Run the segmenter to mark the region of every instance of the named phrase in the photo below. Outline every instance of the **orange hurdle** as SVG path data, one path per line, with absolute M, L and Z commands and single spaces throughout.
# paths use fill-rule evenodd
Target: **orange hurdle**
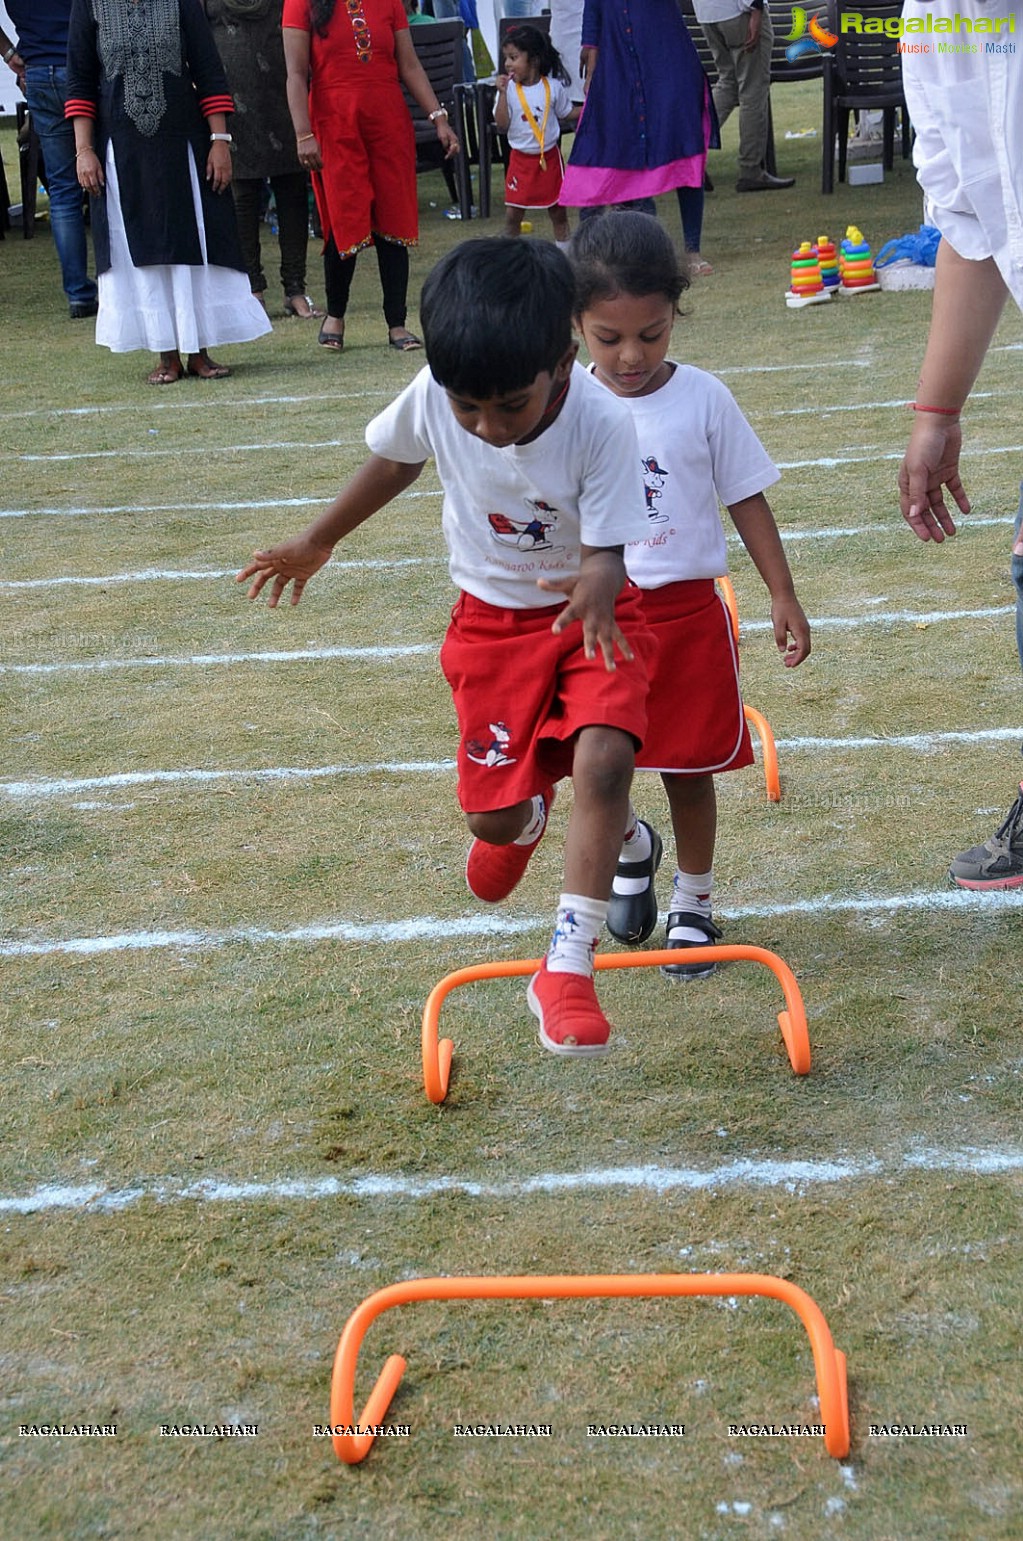
M 357 1422 L 354 1411 L 355 1374 L 360 1346 L 370 1325 L 384 1310 L 419 1301 L 600 1298 L 607 1299 L 694 1296 L 764 1296 L 787 1304 L 799 1315 L 811 1343 L 826 1451 L 837 1460 L 845 1457 L 850 1449 L 846 1356 L 836 1349 L 825 1317 L 810 1295 L 787 1280 L 767 1274 L 627 1274 L 440 1278 L 413 1279 L 390 1285 L 365 1298 L 350 1316 L 341 1335 L 334 1362 L 331 1389 L 331 1430 L 335 1453 L 349 1465 L 365 1459 L 400 1382 L 407 1363 L 400 1354 L 388 1357 Z
M 439 1038 L 439 1009 L 450 992 L 459 986 L 486 979 L 530 976 L 539 970 L 542 960 L 505 960 L 464 967 L 446 976 L 431 990 L 422 1017 L 422 1055 L 426 1096 L 434 1103 L 443 1103 L 448 1091 L 453 1050 L 453 1040 Z M 778 1013 L 778 1022 L 794 1074 L 805 1075 L 810 1070 L 811 1058 L 805 1010 L 799 988 L 791 969 L 777 954 L 759 947 L 739 944 L 720 944 L 685 949 L 686 962 L 716 962 L 749 961 L 763 964 L 775 973 L 785 997 L 785 1009 Z M 659 966 L 678 963 L 678 950 L 663 949 L 633 953 L 598 954 L 593 961 L 596 970 Z
M 744 704 L 744 714 L 747 722 L 759 737 L 768 800 L 774 802 L 781 801 L 781 790 L 776 746 L 773 733 L 765 717 L 757 710 Z M 737 602 L 733 585 L 727 576 L 720 576 L 716 583 L 729 614 L 734 642 L 737 647 L 739 643 L 739 620 Z

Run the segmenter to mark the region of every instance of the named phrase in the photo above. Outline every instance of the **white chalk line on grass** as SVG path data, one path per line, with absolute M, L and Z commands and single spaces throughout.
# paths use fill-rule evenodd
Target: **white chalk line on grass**
M 118 1189 L 100 1183 L 41 1183 L 31 1193 L 0 1195 L 0 1213 L 22 1215 L 72 1211 L 82 1214 L 116 1213 L 146 1200 L 162 1204 L 215 1203 L 311 1202 L 336 1198 L 413 1201 L 448 1195 L 502 1201 L 545 1195 L 582 1194 L 620 1189 L 661 1194 L 674 1191 L 703 1192 L 735 1188 L 783 1188 L 796 1194 L 817 1186 L 876 1180 L 891 1181 L 919 1173 L 984 1177 L 1013 1175 L 1023 1170 L 1023 1150 L 967 1148 L 912 1150 L 893 1160 L 869 1155 L 839 1161 L 813 1160 L 743 1159 L 709 1168 L 650 1165 L 600 1168 L 570 1172 L 546 1172 L 496 1183 L 452 1175 L 419 1178 L 372 1173 L 353 1177 L 304 1177 L 256 1180 L 145 1178 Z
M 217 402 L 218 414 L 233 409 L 244 411 L 256 406 L 306 405 L 310 403 L 323 401 L 333 403 L 375 399 L 392 400 L 392 392 L 380 389 L 369 391 L 225 398 L 218 393 Z M 132 413 L 137 419 L 141 414 L 139 404 L 135 402 L 64 408 L 44 408 L 0 413 L 0 421 L 11 421 L 41 417 L 87 417 L 91 419 L 99 416 Z M 146 401 L 145 410 L 175 414 L 197 410 L 209 413 L 209 401 L 179 399 L 172 401 Z
M 230 666 L 254 663 L 289 663 L 311 661 L 345 660 L 351 662 L 376 662 L 406 659 L 437 654 L 438 644 L 411 644 L 398 646 L 336 647 L 245 653 L 98 659 L 40 664 L 22 664 L 0 665 L 0 674 L 31 675 L 49 675 L 68 672 L 77 673 L 125 669 Z
M 32 579 L 0 580 L 0 591 L 20 591 L 65 586 L 105 586 L 156 581 L 220 581 L 236 577 L 238 566 L 224 569 L 185 570 L 152 568 L 107 575 L 59 575 Z M 893 520 L 887 524 L 840 527 L 825 527 L 802 530 L 780 530 L 783 542 L 800 542 L 869 536 L 874 539 L 888 534 L 902 541 L 907 533 L 904 525 Z M 331 561 L 319 580 L 325 581 L 335 571 L 383 570 L 419 566 L 447 566 L 447 557 L 375 558 Z M 1015 515 L 968 517 L 960 527 L 960 539 L 964 528 L 1011 526 Z M 742 541 L 736 532 L 725 535 L 729 543 L 738 545 Z M 80 513 L 104 513 L 112 510 L 84 510 Z
M 517 916 L 505 913 L 495 916 L 472 914 L 445 919 L 420 915 L 386 923 L 322 922 L 282 930 L 244 925 L 215 931 L 197 929 L 148 931 L 59 939 L 0 941 L 0 957 L 23 958 L 60 955 L 92 957 L 120 952 L 217 950 L 234 945 L 264 946 L 339 942 L 368 945 L 404 945 L 411 941 L 455 940 L 492 936 L 503 938 L 550 930 L 550 916 Z M 775 919 L 799 915 L 862 915 L 944 911 L 1001 914 L 1023 908 L 1023 890 L 989 893 L 945 889 L 904 894 L 840 896 L 828 894 L 784 903 L 727 907 L 720 912 L 728 920 Z
M 184 570 L 150 568 L 137 571 L 102 576 L 66 575 L 35 579 L 0 581 L 0 590 L 25 590 L 65 586 L 89 586 L 100 587 L 156 581 L 226 580 L 235 578 L 240 568 L 238 564 L 226 569 Z M 418 566 L 446 566 L 446 557 L 408 558 L 382 558 L 332 562 L 328 570 L 351 571 L 372 571 L 408 568 Z
M 168 785 L 210 786 L 219 783 L 282 783 L 379 775 L 409 775 L 416 777 L 451 773 L 457 764 L 451 759 L 428 761 L 388 761 L 357 764 L 334 764 L 310 767 L 286 766 L 221 769 L 189 768 L 116 773 L 87 777 L 0 781 L 0 795 L 13 800 L 30 800 L 64 796 L 77 797 L 84 793 Z M 840 753 L 851 750 L 904 750 L 929 754 L 942 745 L 970 745 L 1023 741 L 1023 727 L 993 729 L 949 731 L 880 737 L 830 737 L 807 736 L 776 740 L 776 747 L 781 752 Z
M 221 654 L 108 658 L 0 665 L 0 675 L 47 675 L 96 672 L 124 669 L 160 669 L 339 660 L 354 662 L 383 662 L 398 661 L 435 654 L 439 644 L 426 643 L 383 646 L 343 646 Z M 923 627 L 950 621 L 992 619 L 1015 613 L 1015 604 L 967 610 L 920 612 L 873 612 L 867 615 L 843 617 L 811 617 L 811 625 L 818 632 L 826 630 L 857 630 L 886 625 L 909 625 Z M 748 633 L 770 631 L 773 623 L 765 620 L 743 623 Z
M 259 511 L 265 509 L 305 508 L 310 506 L 323 507 L 327 500 L 321 496 L 282 497 L 258 500 L 235 500 L 147 505 L 143 504 L 100 506 L 73 505 L 65 508 L 0 509 L 0 519 L 23 519 L 39 517 L 100 517 L 110 515 L 149 515 L 161 513 L 230 512 Z M 426 487 L 406 490 L 394 502 L 441 497 L 441 491 L 436 488 Z

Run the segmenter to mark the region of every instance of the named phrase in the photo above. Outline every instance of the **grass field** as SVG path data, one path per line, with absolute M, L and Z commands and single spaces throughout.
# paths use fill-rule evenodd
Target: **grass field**
M 777 1030 L 775 980 L 744 964 L 684 988 L 643 969 L 603 978 L 615 1049 L 602 1064 L 563 1063 L 539 1052 L 519 981 L 471 986 L 444 1007 L 457 1055 L 450 1098 L 437 1108 L 422 1093 L 418 1020 L 432 984 L 469 961 L 536 956 L 547 943 L 569 794 L 521 887 L 502 913 L 481 915 L 461 879 L 466 837 L 454 797 L 452 713 L 435 657 L 450 604 L 432 466 L 411 492 L 357 533 L 295 611 L 248 604 L 231 578 L 253 548 L 298 527 L 360 462 L 363 425 L 419 365 L 387 351 L 372 261 L 361 265 L 343 358 L 318 352 L 312 327 L 276 316 L 273 336 L 223 353 L 237 370 L 228 382 L 147 389 L 144 356 L 111 357 L 65 317 L 49 235 L 0 244 L 5 359 L 0 388 L 2 991 L 0 1535 L 6 1538 L 254 1538 L 619 1538 L 843 1537 L 855 1541 L 1013 1541 L 1023 1533 L 1019 900 L 954 892 L 944 882 L 949 857 L 992 831 L 1013 796 L 1023 729 L 1007 563 L 1019 470 L 1021 318 L 1007 313 L 966 417 L 966 479 L 975 511 L 950 547 L 921 548 L 901 523 L 893 491 L 930 304 L 926 294 L 879 296 L 793 313 L 782 302 L 794 244 L 857 222 L 875 247 L 921 221 L 912 169 L 900 162 L 883 185 L 819 196 L 819 141 L 780 137 L 820 122 L 812 84 L 774 93 L 781 168 L 799 175 L 794 193 L 742 199 L 731 192 L 732 123 L 707 206 L 704 252 L 717 271 L 689 295 L 673 351 L 726 379 L 785 474 L 772 499 L 814 635 L 814 655 L 793 675 L 779 668 L 756 570 L 733 542 L 747 700 L 766 714 L 778 740 L 784 800 L 768 804 L 759 766 L 723 781 L 717 871 L 725 937 L 776 950 L 798 974 L 815 1058 L 808 1078 L 793 1077 Z M 764 1300 L 422 1305 L 387 1314 L 367 1336 L 356 1402 L 392 1351 L 409 1360 L 390 1418 L 412 1428 L 347 1469 L 312 1429 L 327 1422 L 331 1360 L 346 1317 L 374 1289 L 425 1274 L 628 1272 L 773 1272 L 813 1295 L 848 1358 L 853 1450 L 837 1463 L 817 1438 L 743 1438 L 729 1424 L 816 1422 L 813 1369 L 805 1334 L 785 1307 Z M 414 285 L 463 229 L 441 217 L 443 184 L 425 177 Z M 551 1438 L 459 1439 L 455 1424 L 550 1424 Z M 684 1438 L 601 1438 L 587 1426 L 684 1422 Z M 21 1425 L 117 1424 L 113 1438 L 31 1437 Z M 258 1424 L 256 1436 L 164 1436 L 161 1425 Z M 966 1425 L 952 1438 L 880 1437 L 870 1425 Z M 664 827 L 663 793 L 640 779 L 636 804 Z

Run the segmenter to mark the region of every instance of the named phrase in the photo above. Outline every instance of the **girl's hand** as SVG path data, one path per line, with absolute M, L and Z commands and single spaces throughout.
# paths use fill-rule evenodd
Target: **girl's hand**
M 802 663 L 811 651 L 810 626 L 804 611 L 794 595 L 772 600 L 771 617 L 775 640 L 785 668 L 793 668 Z
M 502 93 L 506 91 L 511 79 L 510 75 L 506 73 L 501 73 L 496 78 L 494 84 L 497 92 Z
M 962 514 L 969 514 L 970 504 L 959 474 L 959 460 L 962 438 L 960 419 L 925 413 L 916 413 L 905 457 L 899 472 L 898 481 L 901 513 L 915 533 L 922 541 L 933 540 L 938 543 L 956 533 L 956 526 L 944 500 L 942 489 L 946 487 Z
M 91 195 L 98 195 L 104 185 L 104 173 L 99 159 L 94 150 L 90 149 L 79 151 L 76 157 L 76 168 L 79 185 Z
M 305 585 L 330 559 L 334 548 L 317 546 L 304 535 L 300 535 L 269 550 L 255 552 L 251 561 L 237 576 L 235 581 L 241 583 L 250 578 L 255 578 L 245 596 L 250 599 L 256 599 L 270 579 L 274 579 L 268 602 L 270 608 L 276 608 L 289 583 L 294 584 L 290 604 L 297 605 L 300 601 Z
M 206 167 L 206 179 L 215 193 L 222 193 L 230 186 L 233 172 L 229 145 L 222 141 L 216 141 L 211 144 Z

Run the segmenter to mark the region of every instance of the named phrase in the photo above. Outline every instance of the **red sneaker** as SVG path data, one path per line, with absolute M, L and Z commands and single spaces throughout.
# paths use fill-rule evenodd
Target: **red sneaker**
M 507 898 L 519 883 L 534 852 L 546 830 L 555 794 L 554 786 L 546 785 L 539 789 L 545 803 L 545 815 L 544 826 L 536 840 L 530 845 L 511 844 L 498 846 L 475 837 L 469 849 L 466 866 L 466 881 L 470 891 L 477 898 L 488 903 L 497 903 Z
M 596 1056 L 606 1052 L 611 1028 L 598 1003 L 593 978 L 571 973 L 549 973 L 545 959 L 540 971 L 532 977 L 527 990 L 527 999 L 530 1009 L 539 1020 L 539 1036 L 541 1044 L 552 1053 L 567 1056 Z

